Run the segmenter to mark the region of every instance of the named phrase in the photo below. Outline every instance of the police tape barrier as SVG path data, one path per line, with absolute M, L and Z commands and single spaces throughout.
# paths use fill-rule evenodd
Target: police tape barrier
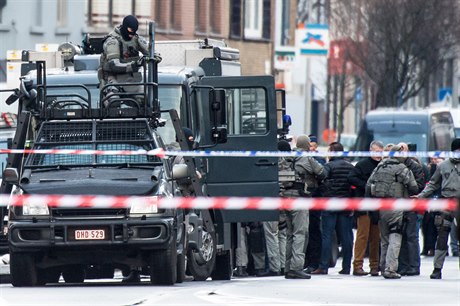
M 168 156 L 212 157 L 296 157 L 309 156 L 313 157 L 317 156 L 324 157 L 367 157 L 371 156 L 378 157 L 412 157 L 425 158 L 429 157 L 440 158 L 460 158 L 460 152 L 456 151 L 437 151 L 415 152 L 396 152 L 390 151 L 380 152 L 358 151 L 312 152 L 314 151 L 294 151 L 290 152 L 280 151 L 166 151 L 161 148 L 151 150 L 83 150 L 61 149 L 0 149 L 0 154 L 45 154 L 98 155 L 142 155 L 157 156 L 160 158 L 164 158 Z
M 300 198 L 262 197 L 258 198 L 240 197 L 176 197 L 172 198 L 154 197 L 120 196 L 74 195 L 26 195 L 14 196 L 0 195 L 0 206 L 21 206 L 25 205 L 46 204 L 50 207 L 69 208 L 129 208 L 133 205 L 144 207 L 153 206 L 160 209 L 215 209 L 238 210 L 306 210 L 362 210 L 366 211 L 375 210 L 396 210 L 409 211 L 454 210 L 458 207 L 456 199 L 403 199 L 387 198 L 383 199 L 369 198 Z

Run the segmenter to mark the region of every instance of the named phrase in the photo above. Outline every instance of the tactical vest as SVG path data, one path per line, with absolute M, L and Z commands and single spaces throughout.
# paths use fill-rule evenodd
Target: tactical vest
M 304 184 L 302 179 L 299 175 L 295 170 L 295 166 L 296 160 L 295 158 L 292 159 L 280 158 L 278 164 L 279 175 L 280 195 L 283 196 L 299 196 L 300 194 L 298 191 L 295 195 L 291 192 L 295 189 L 301 189 L 296 187 Z
M 125 41 L 117 31 L 118 30 L 114 30 L 108 35 L 103 39 L 104 52 L 102 52 L 100 59 L 100 63 L 98 71 L 98 77 L 101 83 L 107 81 L 107 75 L 113 74 L 108 67 L 109 67 L 109 61 L 115 59 L 119 59 L 121 63 L 128 63 L 133 61 L 137 61 L 140 57 L 138 47 L 133 38 L 131 41 Z M 114 41 L 116 41 L 116 45 L 115 48 L 107 48 L 106 44 L 111 43 L 115 45 Z M 110 49 L 109 54 L 106 53 L 106 49 Z
M 370 182 L 371 192 L 372 197 L 381 198 L 386 198 L 391 197 L 400 198 L 405 196 L 405 186 L 400 182 L 398 180 L 399 175 L 401 174 L 405 167 L 406 166 L 401 167 L 399 162 L 393 161 L 386 161 L 378 165 L 374 173 Z

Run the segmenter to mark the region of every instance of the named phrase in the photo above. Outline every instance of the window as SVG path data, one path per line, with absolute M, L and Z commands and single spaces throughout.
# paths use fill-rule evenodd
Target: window
M 228 116 L 228 132 L 230 135 L 253 134 L 265 134 L 267 131 L 267 120 L 266 97 L 264 89 L 260 88 L 236 88 L 232 89 L 227 89 L 226 94 L 228 101 L 228 108 L 227 112 Z
M 57 5 L 57 23 L 58 27 L 66 27 L 68 24 L 68 1 L 66 0 L 58 0 Z
M 0 59 L 0 83 L 6 82 L 7 80 L 7 61 L 2 59 Z
M 42 25 L 42 11 L 43 5 L 42 0 L 37 0 L 36 4 L 35 19 L 35 26 L 41 27 Z
M 186 124 L 186 114 L 181 112 L 181 104 L 184 103 L 184 99 L 185 93 L 182 87 L 177 85 L 160 85 L 158 91 L 158 96 L 160 103 L 162 111 L 167 111 L 171 109 L 175 109 L 180 117 L 183 124 Z M 174 128 L 169 112 L 162 112 L 161 117 L 166 120 L 165 126 L 157 130 L 161 136 L 165 144 L 170 144 L 174 142 L 176 138 L 176 134 Z
M 199 33 L 203 34 L 207 32 L 207 22 L 208 22 L 206 17 L 207 15 L 207 11 L 206 4 L 207 4 L 206 0 L 196 0 L 195 5 L 195 31 Z
M 263 0 L 245 0 L 244 25 L 244 34 L 245 38 L 249 38 L 258 39 L 262 38 L 263 14 Z
M 231 37 L 236 38 L 240 38 L 241 36 L 241 0 L 232 0 L 231 5 L 230 27 L 230 33 Z
M 221 10 L 222 4 L 220 0 L 213 0 L 208 4 L 210 5 L 209 10 L 209 19 L 210 25 L 209 23 L 211 33 L 217 34 L 221 33 Z
M 165 2 L 163 1 L 155 1 L 155 20 L 159 29 L 166 29 L 166 24 L 164 16 L 164 11 L 165 5 L 164 7 Z
M 175 30 L 181 30 L 181 20 L 180 16 L 181 12 L 181 6 L 179 2 L 175 0 L 170 0 L 169 12 L 170 18 L 170 29 Z
M 6 0 L 0 0 L 0 24 L 4 23 L 3 22 L 3 10 L 6 5 Z

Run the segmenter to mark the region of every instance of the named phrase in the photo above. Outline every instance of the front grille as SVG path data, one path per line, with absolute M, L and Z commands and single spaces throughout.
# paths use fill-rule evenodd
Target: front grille
M 98 209 L 90 208 L 92 209 L 84 208 L 52 208 L 51 211 L 52 216 L 57 219 L 61 218 L 70 219 L 88 219 L 93 218 L 98 219 L 103 217 L 106 218 L 120 218 L 125 217 L 127 213 L 127 209 L 115 208 L 117 209 Z

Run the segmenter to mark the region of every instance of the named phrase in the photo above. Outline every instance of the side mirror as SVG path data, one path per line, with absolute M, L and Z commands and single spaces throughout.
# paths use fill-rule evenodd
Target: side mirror
M 19 99 L 20 95 L 19 90 L 17 89 L 15 89 L 13 94 L 12 94 L 7 98 L 5 102 L 7 105 L 11 105 L 12 104 Z
M 226 113 L 226 93 L 224 89 L 212 89 L 209 94 L 210 109 L 211 113 L 212 127 L 212 133 L 211 133 L 213 140 L 217 143 L 225 143 L 227 140 L 227 131 L 226 126 L 227 122 Z
M 185 164 L 176 164 L 173 166 L 172 173 L 172 179 L 176 180 L 177 179 L 183 179 L 189 177 L 188 168 L 189 167 Z
M 3 170 L 3 175 L 2 179 L 7 182 L 9 183 L 16 184 L 19 182 L 19 176 L 18 172 L 16 168 L 5 168 L 4 172 Z
M 210 91 L 209 96 L 211 114 L 211 118 L 213 121 L 213 126 L 218 126 L 225 125 L 226 123 L 226 101 L 225 96 L 226 98 L 226 93 L 224 89 L 214 89 Z

